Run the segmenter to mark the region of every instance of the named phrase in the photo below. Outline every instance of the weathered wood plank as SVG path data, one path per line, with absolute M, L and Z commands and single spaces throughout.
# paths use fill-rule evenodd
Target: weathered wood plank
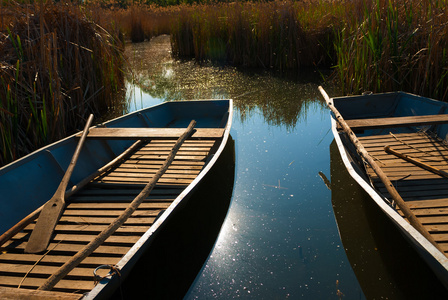
M 82 298 L 83 296 L 82 294 L 70 293 L 57 292 L 51 291 L 43 291 L 22 289 L 2 287 L 0 287 L 0 299 L 7 300 L 27 299 L 30 300 L 45 300 L 49 299 L 60 300 L 77 300 Z
M 143 183 L 148 182 L 148 178 L 123 177 L 105 176 L 107 177 L 100 178 L 101 182 L 113 182 L 122 183 L 126 182 L 133 183 Z M 163 183 L 173 184 L 175 183 L 187 185 L 191 183 L 192 179 L 169 178 L 168 178 L 161 178 L 158 182 Z
M 144 183 L 140 183 L 108 182 L 101 182 L 93 182 L 88 185 L 93 188 L 104 189 L 108 188 L 112 190 L 117 189 L 129 188 L 130 189 L 143 188 L 145 184 Z M 150 199 L 151 195 L 156 196 L 163 195 L 176 195 L 180 193 L 179 190 L 185 188 L 185 185 L 178 184 L 162 183 L 159 182 L 155 189 L 150 193 L 152 194 L 146 199 Z
M 414 214 L 418 215 L 419 216 L 434 216 L 443 215 L 448 216 L 448 208 L 424 208 L 422 209 L 413 209 Z M 448 223 L 448 219 L 446 219 L 447 224 Z
M 78 225 L 56 225 L 56 232 L 82 232 L 86 233 L 89 232 L 94 233 L 98 233 L 104 230 L 107 226 L 97 225 L 91 225 L 82 224 Z M 117 233 L 126 233 L 143 234 L 148 230 L 150 226 L 121 226 L 117 231 Z M 28 231 L 34 229 L 34 224 L 30 224 L 23 230 Z
M 128 139 L 132 140 L 145 139 L 176 139 L 180 137 L 185 130 L 185 128 L 91 128 L 87 137 L 87 138 L 104 139 Z M 214 139 L 222 137 L 224 133 L 224 129 L 220 128 L 196 128 L 189 139 L 194 139 L 198 138 L 205 139 Z
M 130 162 L 132 161 L 127 161 L 120 165 L 120 167 L 116 169 L 123 168 L 140 170 L 151 169 L 156 169 L 161 166 L 161 165 L 160 161 L 153 161 L 155 162 L 147 161 L 141 161 L 133 163 Z M 204 162 L 192 162 L 192 164 L 188 164 L 188 162 L 183 162 L 183 164 L 178 163 L 180 164 L 172 164 L 168 169 L 168 171 L 172 172 L 183 171 L 183 170 L 187 171 L 191 170 L 196 171 L 200 171 L 203 167 Z
M 365 119 L 359 119 L 345 120 L 348 126 L 353 130 L 361 130 L 377 128 L 402 127 L 413 126 L 430 125 L 448 123 L 448 114 L 441 114 L 437 115 L 416 116 L 400 117 L 383 118 Z
M 444 198 L 444 199 L 431 200 L 413 201 L 409 201 L 407 202 L 409 207 L 414 208 L 439 208 L 448 207 L 448 198 Z
M 63 242 L 58 244 L 51 241 L 48 246 L 48 248 L 55 252 L 65 252 L 74 254 L 80 250 L 85 246 L 81 244 L 67 244 Z M 127 253 L 131 247 L 129 246 L 107 246 L 101 245 L 93 252 L 99 254 L 114 254 L 123 255 Z M 14 244 L 14 249 L 19 250 L 24 250 L 26 246 L 27 242 L 25 241 L 22 242 L 18 241 L 9 241 L 4 244 L 4 247 L 6 250 L 10 249 L 9 245 Z
M 59 266 L 55 266 L 37 265 L 35 266 L 22 264 L 6 263 L 0 263 L 0 273 L 10 273 L 17 274 L 16 277 L 24 276 L 32 267 L 30 274 L 35 275 L 44 275 L 49 276 L 57 270 Z M 93 272 L 94 268 L 84 268 L 80 267 L 73 270 L 67 276 L 85 277 L 84 280 L 89 280 L 89 281 L 93 280 Z
M 70 258 L 62 255 L 54 255 L 50 253 L 44 256 L 38 254 L 10 253 L 0 253 L 0 262 L 11 262 L 33 264 L 40 259 L 40 263 L 51 264 L 63 264 Z M 120 257 L 106 256 L 97 255 L 93 255 L 83 260 L 81 265 L 92 266 L 97 266 L 105 264 L 111 264 L 113 265 L 119 262 Z
M 17 287 L 20 283 L 23 288 L 37 288 L 45 282 L 45 278 L 39 278 L 27 277 L 21 284 L 23 278 L 21 277 L 4 276 L 0 275 L 0 282 L 4 285 L 12 287 Z M 93 280 L 88 281 L 78 280 L 61 280 L 55 287 L 56 290 L 69 290 L 67 291 L 79 290 L 80 292 L 87 291 L 91 290 L 94 286 Z
M 125 172 L 115 171 L 107 174 L 107 177 L 127 177 L 145 179 L 149 179 L 153 177 L 156 172 L 135 172 L 137 171 L 129 172 Z M 188 174 L 182 173 L 184 174 L 164 174 L 161 178 L 185 179 L 193 179 L 197 177 L 197 175 L 195 174 Z
M 52 240 L 56 242 L 60 241 L 71 242 L 90 242 L 96 235 L 80 234 L 56 234 Z M 137 242 L 141 236 L 139 235 L 114 235 L 107 239 L 105 243 L 129 244 Z M 13 240 L 26 239 L 29 235 L 28 233 L 20 232 L 14 236 Z
M 136 167 L 132 168 L 126 167 L 115 168 L 114 173 L 120 172 L 125 173 L 138 173 L 151 174 L 155 174 L 158 168 L 154 167 L 140 168 L 136 166 Z M 165 175 L 176 174 L 188 174 L 197 175 L 201 172 L 200 171 L 201 168 L 182 168 L 178 169 L 168 169 Z
M 163 161 L 157 160 L 153 160 L 137 159 L 139 160 L 134 159 L 130 159 L 126 161 L 128 164 L 132 164 L 140 166 L 145 166 L 145 165 L 149 166 L 158 165 L 162 165 Z M 195 161 L 175 160 L 170 167 L 173 168 L 176 166 L 189 166 L 187 167 L 194 166 L 203 166 L 205 162 L 201 161 Z
M 132 161 L 133 160 L 154 160 L 158 159 L 162 160 L 166 159 L 167 155 L 159 155 L 155 154 L 153 155 L 135 155 L 131 156 Z M 205 160 L 206 156 L 207 155 L 195 155 L 197 156 L 191 155 L 179 155 L 177 156 L 176 156 L 175 160 L 180 161 L 180 160 L 187 161 L 201 161 Z
M 89 203 L 77 202 L 75 203 L 70 203 L 68 207 L 70 209 L 90 209 L 94 208 L 95 209 L 126 209 L 129 203 L 117 203 L 111 202 L 113 203 L 107 202 L 103 203 L 99 202 L 95 203 Z M 160 202 L 164 204 L 169 206 L 172 202 L 173 201 L 168 201 L 165 199 L 155 199 L 157 200 L 153 200 L 149 201 L 147 200 L 141 204 L 137 210 L 137 211 L 151 209 L 155 206 L 153 205 L 156 204 Z M 174 201 L 174 198 L 169 199 Z
M 99 216 L 97 217 L 104 216 L 117 216 L 119 215 L 124 211 L 122 210 L 78 210 L 66 209 L 63 216 Z M 158 212 L 162 209 L 166 209 L 170 205 L 158 205 L 147 210 L 141 210 L 134 212 L 133 216 L 144 216 L 142 215 L 152 216 L 157 215 Z
M 62 216 L 64 217 L 61 217 L 61 222 L 79 223 L 82 224 L 87 223 L 85 224 L 99 225 L 103 224 L 106 225 L 110 224 L 114 219 L 115 218 L 102 217 L 94 216 L 96 217 L 74 216 L 70 217 L 66 216 Z M 157 215 L 156 213 L 155 216 L 148 217 L 133 217 L 129 218 L 125 224 L 126 225 L 152 225 L 154 222 Z

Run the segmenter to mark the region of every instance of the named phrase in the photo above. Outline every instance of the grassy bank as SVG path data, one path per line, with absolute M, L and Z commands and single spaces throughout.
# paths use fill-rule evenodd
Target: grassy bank
M 113 100 L 124 85 L 123 66 L 123 44 L 118 39 L 118 31 L 111 34 L 112 28 L 108 31 L 93 21 L 97 12 L 93 9 L 86 14 L 84 9 L 76 5 L 60 3 L 56 5 L 49 1 L 25 5 L 9 2 L 1 7 L 0 30 L 0 55 L 1 59 L 0 78 L 0 166 L 7 163 L 51 142 L 56 141 L 79 128 L 83 128 L 86 117 L 92 112 L 97 116 L 108 109 L 117 105 Z

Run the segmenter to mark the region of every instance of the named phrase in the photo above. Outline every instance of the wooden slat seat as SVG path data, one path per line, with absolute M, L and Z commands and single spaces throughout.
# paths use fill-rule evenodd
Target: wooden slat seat
M 185 141 L 178 151 L 171 165 L 148 196 L 124 224 L 89 256 L 85 259 L 55 286 L 55 291 L 59 291 L 59 294 L 42 293 L 37 295 L 36 291 L 26 289 L 35 289 L 42 285 L 47 278 L 108 226 L 126 209 L 164 162 L 176 140 L 164 137 L 144 143 L 135 149 L 116 165 L 93 179 L 81 190 L 72 196 L 57 224 L 46 254 L 28 254 L 23 251 L 28 242 L 31 231 L 35 228 L 36 221 L 31 223 L 2 245 L 0 256 L 0 299 L 6 299 L 12 295 L 9 288 L 16 288 L 18 298 L 42 297 L 42 299 L 55 298 L 59 295 L 76 298 L 89 291 L 94 287 L 93 272 L 98 265 L 116 265 L 129 250 L 154 223 L 157 217 L 172 204 L 185 188 L 199 173 L 205 164 L 204 160 L 216 143 L 216 139 Z M 223 135 L 224 128 L 214 132 L 198 131 L 201 136 Z M 107 275 L 108 269 L 99 270 L 99 276 Z M 106 132 L 101 127 L 100 134 Z
M 392 134 L 358 137 L 367 151 L 377 160 L 378 164 L 391 181 L 404 201 L 442 249 L 448 257 L 448 214 L 448 179 L 422 168 L 395 155 L 385 152 L 384 147 L 390 146 L 404 154 L 421 159 L 433 166 L 437 166 L 442 169 L 448 169 L 448 147 L 443 141 L 422 132 Z M 375 187 L 379 191 L 389 199 L 391 198 L 386 188 L 370 166 L 366 166 L 366 171 Z M 403 217 L 403 213 L 397 206 L 397 210 Z
M 434 125 L 439 124 L 448 123 L 448 114 L 441 114 L 437 115 L 414 116 L 400 117 L 383 118 L 365 119 L 359 119 L 345 120 L 348 126 L 353 130 L 362 130 L 379 128 L 400 127 L 414 126 L 427 125 Z
M 118 139 L 127 140 L 150 139 L 177 139 L 185 130 L 185 128 L 90 128 L 87 138 L 104 139 Z M 224 128 L 197 128 L 189 139 L 214 139 L 222 137 L 224 133 Z M 79 133 L 76 137 L 80 137 Z

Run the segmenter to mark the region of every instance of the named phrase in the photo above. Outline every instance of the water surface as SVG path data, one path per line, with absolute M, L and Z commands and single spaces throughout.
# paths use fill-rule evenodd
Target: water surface
M 192 61 L 178 61 L 171 58 L 168 37 L 160 37 L 149 43 L 129 45 L 127 50 L 134 70 L 134 85 L 128 89 L 129 102 L 127 110 L 132 111 L 166 101 L 174 100 L 232 98 L 235 106 L 231 137 L 235 160 L 231 175 L 226 175 L 228 190 L 224 197 L 229 204 L 225 220 L 218 226 L 213 240 L 196 269 L 181 264 L 202 247 L 199 243 L 185 244 L 171 253 L 192 251 L 174 264 L 164 264 L 148 258 L 142 262 L 120 292 L 128 295 L 140 285 L 139 293 L 156 298 L 212 299 L 252 298 L 257 299 L 408 299 L 433 294 L 435 298 L 447 296 L 440 284 L 387 220 L 373 207 L 366 208 L 366 196 L 348 176 L 332 143 L 333 139 L 330 129 L 330 115 L 317 89 L 322 80 L 319 72 L 311 71 L 297 75 L 276 74 L 271 72 L 242 70 L 209 64 L 200 65 Z M 175 273 L 186 268 L 196 271 L 182 279 L 174 278 Z M 218 199 L 213 190 L 203 193 L 207 199 Z M 332 97 L 337 93 L 330 85 L 323 84 Z M 383 228 L 375 229 L 376 220 L 382 224 Z M 159 254 L 170 244 L 161 244 Z M 343 227 L 359 230 L 346 230 L 338 226 L 337 220 Z

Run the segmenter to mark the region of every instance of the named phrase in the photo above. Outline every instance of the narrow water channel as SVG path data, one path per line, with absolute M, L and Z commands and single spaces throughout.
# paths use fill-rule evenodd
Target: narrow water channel
M 175 243 L 162 236 L 152 252 L 147 255 L 117 293 L 116 297 L 125 299 L 137 295 L 150 298 L 177 299 L 231 299 L 235 298 L 256 299 L 401 299 L 446 298 L 446 291 L 395 229 L 351 179 L 343 167 L 330 130 L 330 115 L 316 87 L 322 83 L 321 74 L 313 71 L 298 75 L 275 74 L 263 71 L 251 71 L 207 64 L 201 66 L 193 61 L 179 61 L 171 59 L 169 37 L 159 37 L 148 43 L 128 45 L 127 52 L 133 68 L 133 78 L 128 87 L 128 112 L 166 101 L 175 100 L 227 98 L 234 99 L 234 117 L 227 160 L 221 162 L 222 169 L 215 171 L 215 178 L 208 182 L 197 197 L 209 205 L 206 210 L 190 212 L 181 223 L 171 228 Z M 188 228 L 194 221 L 208 218 L 218 221 L 205 234 L 201 224 Z M 327 91 L 333 96 L 336 92 L 326 84 Z M 182 241 L 189 234 L 195 242 Z

